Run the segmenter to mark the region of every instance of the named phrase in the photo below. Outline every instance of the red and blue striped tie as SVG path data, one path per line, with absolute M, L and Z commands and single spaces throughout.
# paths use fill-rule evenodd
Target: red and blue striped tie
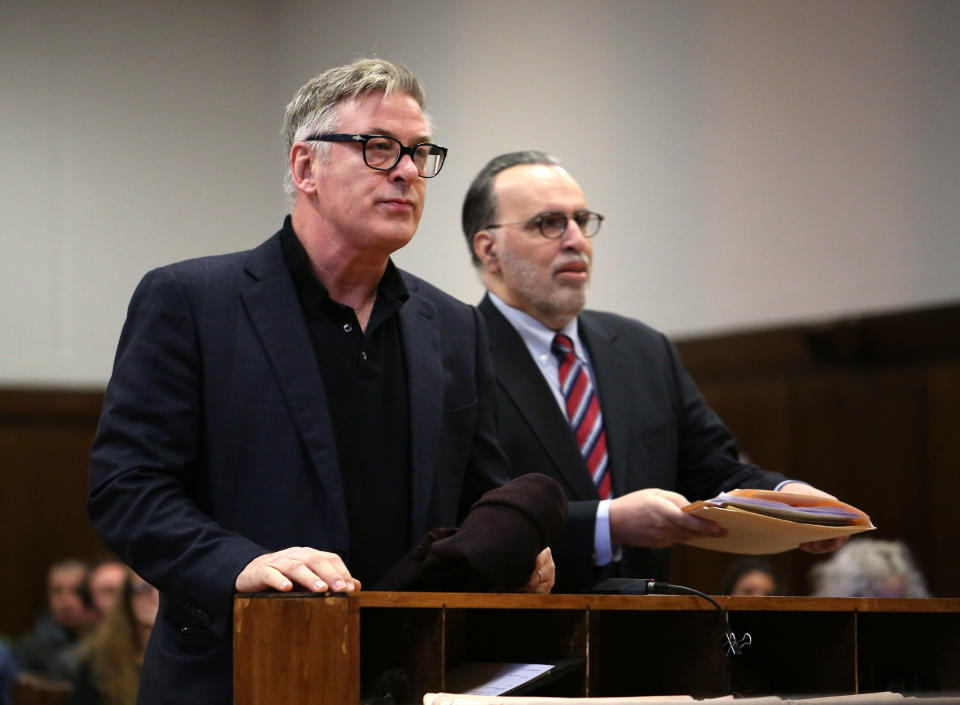
M 600 407 L 587 371 L 575 354 L 572 341 L 564 334 L 556 334 L 552 346 L 552 351 L 557 356 L 559 364 L 559 384 L 565 400 L 569 422 L 577 442 L 601 499 L 608 499 L 611 495 L 611 484 L 608 469 L 608 457 Z

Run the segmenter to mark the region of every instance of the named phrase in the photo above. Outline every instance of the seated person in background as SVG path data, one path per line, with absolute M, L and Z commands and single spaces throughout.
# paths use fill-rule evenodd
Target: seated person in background
M 120 592 L 124 584 L 129 570 L 126 565 L 114 558 L 105 558 L 92 563 L 89 572 L 87 582 L 90 598 L 98 620 L 102 619 L 109 611 Z
M 80 662 L 70 705 L 135 705 L 139 686 L 141 668 L 147 641 L 156 618 L 159 602 L 159 592 L 127 568 L 119 595 L 96 630 L 85 640 L 80 650 Z
M 11 690 L 17 674 L 17 665 L 11 653 L 3 642 L 0 640 L 0 705 L 10 705 Z
M 463 203 L 462 226 L 473 261 L 488 292 L 479 306 L 487 325 L 497 386 L 500 417 L 498 437 L 515 473 L 543 473 L 559 481 L 570 501 L 567 527 L 554 549 L 558 591 L 582 589 L 610 576 L 668 579 L 666 547 L 693 537 L 721 533 L 721 527 L 682 512 L 683 505 L 735 488 L 775 489 L 824 496 L 820 490 L 739 460 L 733 436 L 704 401 L 667 337 L 639 322 L 610 313 L 584 310 L 592 263 L 592 239 L 604 218 L 591 210 L 577 181 L 552 158 L 542 152 L 530 151 L 500 155 L 489 162 L 473 180 Z M 843 541 L 809 543 L 803 548 L 815 552 L 835 550 Z
M 813 566 L 810 574 L 813 587 L 812 595 L 820 597 L 858 597 L 919 598 L 930 597 L 924 578 L 915 564 L 909 549 L 902 541 L 890 541 L 868 538 L 860 538 L 851 541 L 829 559 Z
M 767 559 L 751 557 L 736 561 L 728 571 L 724 579 L 720 594 L 732 596 L 768 596 L 778 594 L 778 582 L 772 565 Z
M 47 590 L 49 611 L 40 617 L 31 631 L 16 643 L 13 652 L 22 672 L 40 675 L 55 680 L 69 681 L 74 674 L 76 666 L 76 648 L 89 623 L 89 614 L 82 597 L 82 590 L 88 573 L 87 564 L 77 559 L 65 559 L 55 563 L 48 569 Z

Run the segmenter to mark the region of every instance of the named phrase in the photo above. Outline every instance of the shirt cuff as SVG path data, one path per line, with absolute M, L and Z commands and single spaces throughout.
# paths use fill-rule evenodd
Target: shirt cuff
M 790 483 L 797 483 L 806 485 L 810 484 L 799 480 L 787 479 L 777 484 L 774 489 L 776 491 L 780 491 L 783 486 Z
M 595 539 L 594 544 L 595 566 L 603 566 L 609 564 L 613 559 L 613 548 L 611 544 L 609 517 L 610 499 L 606 500 L 601 500 L 598 504 L 595 523 Z

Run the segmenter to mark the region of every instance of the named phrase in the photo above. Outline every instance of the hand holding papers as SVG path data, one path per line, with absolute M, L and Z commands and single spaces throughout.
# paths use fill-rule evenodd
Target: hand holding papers
M 727 530 L 727 535 L 720 537 L 698 537 L 682 542 L 688 545 L 726 552 L 748 554 L 771 554 L 790 550 L 804 543 L 835 538 L 874 529 L 869 517 L 857 508 L 834 499 L 811 495 L 762 490 L 743 489 L 721 494 L 710 500 L 694 502 L 683 508 L 685 512 L 714 522 Z

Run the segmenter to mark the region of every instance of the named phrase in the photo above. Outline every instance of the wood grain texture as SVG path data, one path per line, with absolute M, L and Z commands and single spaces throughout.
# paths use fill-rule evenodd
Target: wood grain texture
M 86 514 L 87 460 L 102 402 L 102 394 L 97 392 L 53 390 L 17 390 L 0 390 L 0 537 L 0 565 L 5 566 L 0 584 L 0 634 L 18 636 L 30 628 L 37 616 L 46 606 L 46 572 L 51 563 L 67 557 L 90 559 L 105 553 L 105 547 L 93 530 Z
M 364 592 L 334 597 L 300 594 L 240 596 L 236 601 L 236 702 L 288 703 L 297 690 L 324 694 L 316 702 L 356 703 L 373 680 L 362 673 L 399 672 L 405 695 L 397 702 L 419 702 L 423 693 L 443 688 L 445 671 L 467 661 L 576 663 L 573 674 L 552 685 L 549 694 L 568 697 L 685 694 L 708 698 L 734 692 L 745 694 L 838 694 L 893 689 L 911 694 L 960 690 L 960 599 L 901 600 L 869 598 L 718 598 L 729 611 L 731 627 L 738 638 L 749 632 L 753 642 L 728 663 L 722 650 L 723 621 L 714 607 L 701 598 L 680 596 L 551 595 Z M 363 635 L 359 642 L 343 632 L 344 627 Z M 315 625 L 290 628 L 291 620 Z M 332 623 L 324 629 L 315 623 L 326 618 Z M 352 674 L 357 683 L 348 683 L 343 674 Z M 389 643 L 364 644 L 365 638 Z
M 360 667 L 360 627 L 357 602 L 344 599 L 261 600 L 240 597 L 235 601 L 234 638 L 234 702 L 238 705 L 301 705 L 306 702 L 322 705 L 340 705 L 359 701 Z

